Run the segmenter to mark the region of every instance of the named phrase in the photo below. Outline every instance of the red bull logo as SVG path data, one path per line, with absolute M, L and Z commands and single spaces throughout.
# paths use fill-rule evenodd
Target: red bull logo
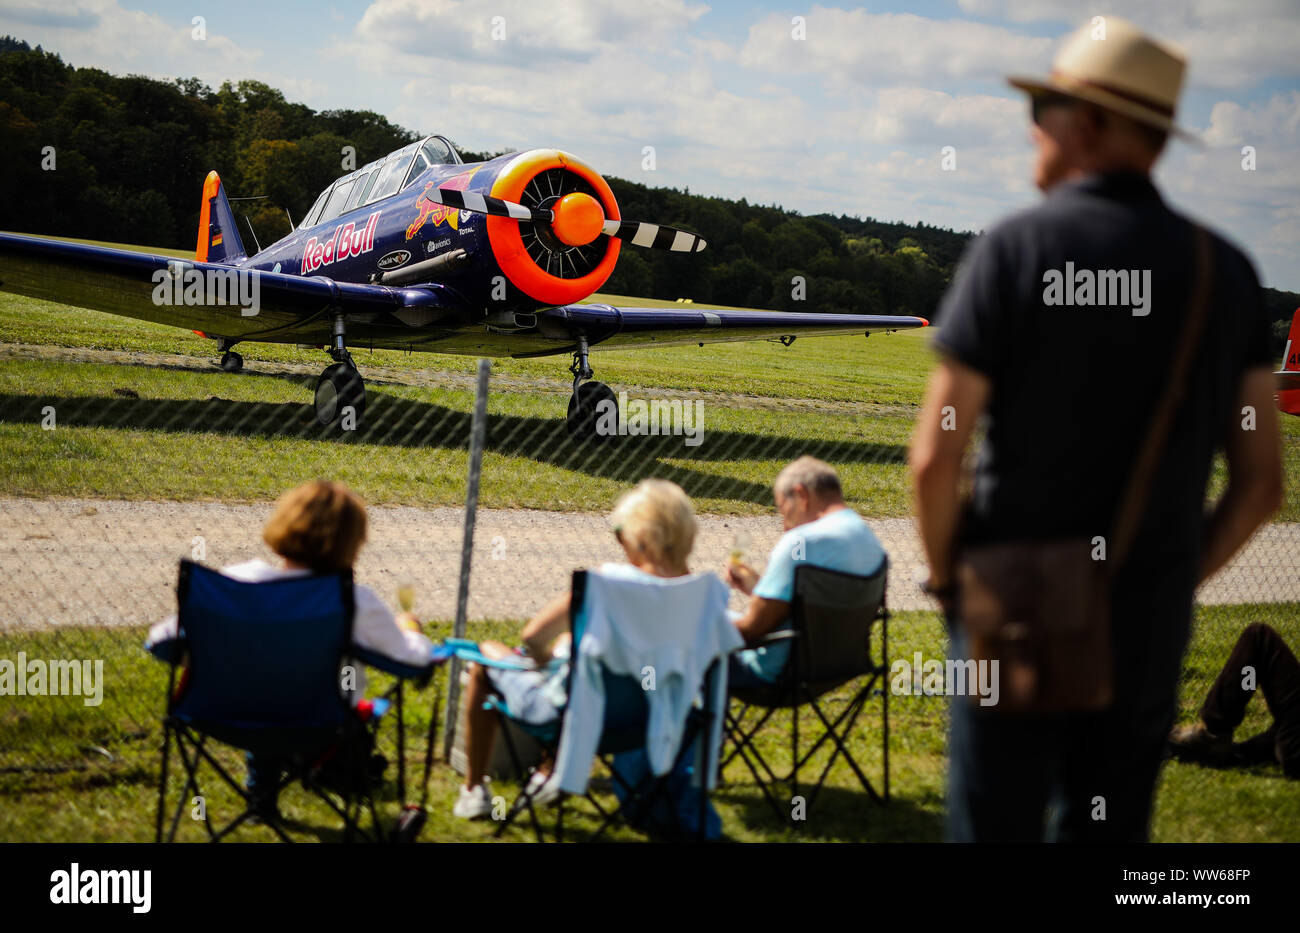
M 304 275 L 315 271 L 325 265 L 368 252 L 373 248 L 375 228 L 381 211 L 370 214 L 365 224 L 358 228 L 354 222 L 336 227 L 331 236 L 323 240 L 313 236 L 307 242 L 304 248 L 301 271 Z
M 410 240 L 417 234 L 427 221 L 431 221 L 434 227 L 446 222 L 452 230 L 458 229 L 459 217 L 459 209 L 440 204 L 428 198 L 428 192 L 435 187 L 436 182 L 430 182 L 425 185 L 423 192 L 416 201 L 416 206 L 419 212 L 416 219 L 408 226 L 405 239 Z M 466 190 L 470 180 L 477 168 L 455 176 L 436 186 L 444 189 L 460 191 Z

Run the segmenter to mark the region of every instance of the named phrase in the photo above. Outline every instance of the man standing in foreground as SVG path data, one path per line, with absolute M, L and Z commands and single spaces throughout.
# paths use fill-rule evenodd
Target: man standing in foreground
M 955 564 L 963 547 L 1111 536 L 1120 502 L 1166 386 L 1197 282 L 1195 227 L 1165 204 L 1149 176 L 1170 132 L 1185 65 L 1182 55 L 1111 16 L 1070 37 L 1045 80 L 1011 80 L 1031 97 L 1036 184 L 1047 196 L 1040 205 L 1003 221 L 972 244 L 941 307 L 936 345 L 943 357 L 932 376 L 910 453 L 918 519 L 931 573 L 925 588 L 943 603 L 953 629 L 953 658 L 965 658 L 968 641 L 956 614 Z M 1112 569 L 1111 649 L 1114 665 L 1113 702 L 1101 712 L 1009 713 L 954 698 L 949 739 L 949 838 L 956 841 L 1035 840 L 1145 841 L 1153 792 L 1176 703 L 1176 688 L 1197 585 L 1217 571 L 1282 503 L 1282 477 L 1266 318 L 1256 274 L 1240 251 L 1212 235 L 1207 311 L 1126 561 Z M 962 455 L 982 414 L 988 418 L 969 503 L 959 497 Z M 1207 517 L 1203 506 L 1212 457 L 1223 449 L 1230 473 L 1228 487 Z

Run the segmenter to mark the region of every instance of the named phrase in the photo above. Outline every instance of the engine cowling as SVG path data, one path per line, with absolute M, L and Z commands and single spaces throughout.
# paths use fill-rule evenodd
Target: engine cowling
M 535 300 L 552 306 L 577 302 L 598 291 L 613 272 L 621 245 L 620 239 L 592 231 L 596 204 L 607 220 L 621 219 L 613 193 L 600 175 L 576 157 L 558 150 L 542 149 L 521 153 L 499 170 L 489 194 L 527 207 L 556 211 L 555 224 L 528 223 L 497 216 L 487 217 L 487 232 L 494 259 L 513 286 Z

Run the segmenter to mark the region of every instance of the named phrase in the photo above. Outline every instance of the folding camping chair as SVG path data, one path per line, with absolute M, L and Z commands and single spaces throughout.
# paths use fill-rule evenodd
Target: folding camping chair
M 738 713 L 728 709 L 725 722 L 730 749 L 722 768 L 739 757 L 749 769 L 770 805 L 783 820 L 789 817 L 789 803 L 779 802 L 772 785 L 789 785 L 791 799 L 800 795 L 799 773 L 829 739 L 834 747 L 806 802 L 805 816 L 810 810 L 838 756 L 843 756 L 870 797 L 883 804 L 889 800 L 888 717 L 888 689 L 881 689 L 883 770 L 883 796 L 879 794 L 846 747 L 849 735 L 878 681 L 883 686 L 888 669 L 887 611 L 885 601 L 888 566 L 887 558 L 872 576 L 859 576 L 804 564 L 796 569 L 791 614 L 792 630 L 771 633 L 760 645 L 790 640 L 791 653 L 781 678 L 769 685 L 731 688 L 730 694 L 740 707 Z M 791 765 L 788 775 L 778 776 L 752 741 L 777 710 L 789 710 Z M 833 721 L 823 709 L 819 699 L 839 686 L 862 677 L 866 678 Z M 801 707 L 810 706 L 824 729 L 813 745 L 801 754 L 799 746 L 799 712 Z M 881 659 L 879 665 L 871 660 L 871 630 L 876 619 L 881 624 Z M 752 707 L 762 711 L 751 724 L 746 722 Z
M 619 820 L 633 827 L 657 829 L 666 835 L 679 835 L 677 827 L 655 827 L 653 813 L 656 802 L 667 801 L 669 782 L 685 763 L 702 736 L 709 737 L 714 719 L 719 715 L 710 702 L 716 677 L 724 676 L 725 655 L 717 658 L 707 667 L 700 693 L 704 700 L 689 711 L 672 770 L 660 776 L 649 771 L 638 781 L 627 780 L 613 761 L 617 754 L 645 750 L 650 710 L 646 691 L 637 677 L 612 673 L 604 664 L 600 664 L 606 707 L 596 756 L 622 794 L 617 808 L 601 804 L 589 788 L 585 796 L 602 820 L 590 841 L 597 841 Z M 505 724 L 509 721 L 536 739 L 553 760 L 570 717 L 567 705 L 558 720 L 538 726 L 514 718 L 500 697 L 492 697 L 484 705 L 498 713 L 510 760 L 523 788 L 496 830 L 498 838 L 526 809 L 538 842 L 547 841 L 532 799 L 537 789 L 530 789 L 516 747 Z M 575 659 L 582 641 L 585 621 L 583 605 L 588 588 L 588 571 L 573 573 L 570 626 Z M 704 839 L 708 814 L 709 786 L 707 766 L 695 777 L 699 785 L 697 839 Z M 484 665 L 506 668 L 519 666 L 508 661 L 500 662 L 482 656 L 472 642 L 459 642 L 458 657 Z M 556 801 L 555 842 L 563 841 L 565 793 Z M 565 697 L 572 697 L 576 665 L 570 664 Z M 702 577 L 698 585 L 708 585 Z
M 209 813 L 201 820 L 212 842 L 218 842 L 252 817 L 259 816 L 282 841 L 292 842 L 274 809 L 257 810 L 257 801 L 213 754 L 208 740 L 276 761 L 283 769 L 272 786 L 258 791 L 273 798 L 296 779 L 343 819 L 344 841 L 385 839 L 374 800 L 382 785 L 382 766 L 376 768 L 371 753 L 380 722 L 392 707 L 397 721 L 398 792 L 405 801 L 405 735 L 402 702 L 404 680 L 429 681 L 434 663 L 416 669 L 352 644 L 353 586 L 351 571 L 251 583 L 234 579 L 194 562 L 182 560 L 178 584 L 178 638 L 149 647 L 152 653 L 169 664 L 155 840 L 175 841 L 183 810 L 201 796 L 200 773 L 205 763 L 244 800 L 244 809 L 220 830 Z M 394 675 L 397 682 L 381 696 L 350 706 L 341 689 L 355 682 L 354 661 Z M 164 831 L 169 760 L 173 742 L 186 776 L 168 828 Z M 370 831 L 362 826 L 367 811 L 372 821 Z M 184 666 L 178 687 L 177 666 Z

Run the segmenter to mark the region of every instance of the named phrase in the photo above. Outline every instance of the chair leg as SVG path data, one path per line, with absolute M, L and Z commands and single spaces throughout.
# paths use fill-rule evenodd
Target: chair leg
M 771 784 L 779 784 L 785 782 L 775 776 L 756 748 L 751 747 L 747 750 L 744 743 L 735 745 L 737 753 L 752 775 L 756 784 L 779 819 L 785 819 L 785 812 L 769 788 L 769 780 Z M 765 779 L 759 772 L 754 762 L 750 757 L 751 753 L 758 762 L 768 772 L 770 779 Z
M 890 800 L 889 744 L 888 696 L 890 692 L 886 681 L 882 678 L 882 743 L 884 803 L 888 804 Z
M 184 734 L 181 730 L 176 732 L 176 742 L 177 752 L 186 771 L 186 780 L 181 790 L 172 819 L 167 838 L 167 842 L 174 842 L 178 830 L 179 822 L 189 794 L 191 790 L 198 791 L 197 772 L 199 765 L 199 752 L 201 748 L 201 741 L 196 742 L 193 760 L 186 754 L 184 744 Z M 209 821 L 205 820 L 205 828 L 211 837 L 213 832 Z
M 725 730 L 733 746 L 732 756 L 727 759 L 727 764 L 738 755 L 744 755 L 747 748 L 754 761 L 763 769 L 767 776 L 766 781 L 778 784 L 789 779 L 777 775 L 753 743 L 753 738 L 769 720 L 775 712 L 775 708 L 769 708 L 751 729 L 745 730 L 740 727 L 740 718 L 727 715 Z M 755 774 L 756 780 L 764 781 Z M 750 770 L 754 771 L 751 764 Z
M 155 844 L 160 844 L 162 840 L 165 806 L 165 795 L 168 773 L 168 763 L 170 748 L 170 726 L 164 721 L 163 728 L 163 741 L 161 754 L 159 791 L 156 818 Z
M 843 756 L 866 792 L 879 803 L 885 803 L 849 751 L 841 736 L 841 731 L 847 732 L 851 730 L 866 701 L 870 690 L 875 681 L 873 677 L 872 682 L 862 689 L 833 723 L 824 714 L 815 700 L 809 703 L 825 728 L 826 734 L 834 744 L 835 748 L 823 771 L 817 787 L 818 792 L 837 755 Z
M 398 783 L 399 800 L 403 806 L 406 802 L 405 747 L 405 735 L 402 680 L 398 679 L 395 689 L 395 702 L 397 718 Z
M 501 837 L 507 828 L 525 808 L 528 812 L 538 843 L 545 841 L 540 822 L 533 805 L 532 798 L 518 753 L 510 733 L 508 724 L 504 716 L 498 712 L 499 728 L 505 740 L 508 754 L 511 760 L 511 764 L 517 778 L 524 786 L 495 832 L 495 837 Z
M 792 751 L 791 760 L 793 764 L 790 777 L 791 793 L 792 800 L 800 796 L 798 775 L 801 764 L 798 751 L 798 731 L 799 707 L 795 706 L 790 709 L 792 728 Z M 805 807 L 805 817 L 808 812 Z
M 888 803 L 890 799 L 889 760 L 889 735 L 888 702 L 889 693 L 888 676 L 890 669 L 888 646 L 888 630 L 889 612 L 882 602 L 881 611 L 881 663 L 877 672 L 881 680 L 882 706 L 882 742 L 884 803 Z

